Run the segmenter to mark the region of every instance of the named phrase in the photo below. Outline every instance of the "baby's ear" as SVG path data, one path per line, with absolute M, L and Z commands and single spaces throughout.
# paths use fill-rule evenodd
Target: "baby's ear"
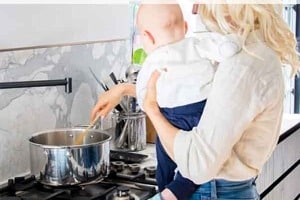
M 185 34 L 187 33 L 188 29 L 188 24 L 185 20 L 184 22 Z
M 146 30 L 144 32 L 145 35 L 150 41 L 154 46 L 155 42 L 155 39 L 153 35 L 151 34 L 152 33 Z

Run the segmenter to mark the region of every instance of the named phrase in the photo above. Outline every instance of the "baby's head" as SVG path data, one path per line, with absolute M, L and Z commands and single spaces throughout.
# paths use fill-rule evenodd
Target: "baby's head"
M 139 31 L 144 48 L 147 53 L 151 52 L 158 47 L 171 43 L 176 42 L 184 38 L 185 34 L 187 30 L 187 25 L 184 20 L 182 12 L 180 6 L 176 4 L 141 4 L 138 11 L 137 16 L 137 27 Z

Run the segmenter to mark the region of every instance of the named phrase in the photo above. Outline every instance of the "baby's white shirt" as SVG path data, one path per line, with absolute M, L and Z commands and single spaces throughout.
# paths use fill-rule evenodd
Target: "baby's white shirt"
M 229 35 L 223 35 L 215 33 L 211 33 L 206 37 L 202 39 L 192 38 L 186 38 L 178 42 L 163 46 L 157 49 L 148 55 L 137 77 L 136 88 L 137 99 L 138 103 L 143 110 L 142 104 L 147 88 L 148 81 L 153 71 L 157 69 L 162 71 L 157 83 L 157 102 L 160 107 L 166 107 L 170 108 L 189 104 L 201 101 L 207 98 L 215 72 L 216 68 L 212 61 L 220 62 L 226 58 L 232 56 L 241 50 L 241 44 L 237 36 Z M 166 71 L 160 70 L 165 69 Z

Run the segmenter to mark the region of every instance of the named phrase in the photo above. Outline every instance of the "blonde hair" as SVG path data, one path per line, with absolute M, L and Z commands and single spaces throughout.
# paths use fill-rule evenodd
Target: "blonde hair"
M 274 50 L 279 57 L 282 63 L 291 65 L 292 69 L 292 74 L 295 75 L 300 65 L 297 49 L 297 42 L 294 35 L 282 18 L 281 12 L 277 12 L 279 7 L 282 11 L 282 6 L 270 4 L 202 4 L 198 6 L 198 12 L 205 25 L 212 31 L 217 31 L 225 34 L 236 33 L 241 36 L 244 43 L 243 47 L 245 50 L 245 41 L 250 32 L 256 30 L 260 30 L 268 46 Z

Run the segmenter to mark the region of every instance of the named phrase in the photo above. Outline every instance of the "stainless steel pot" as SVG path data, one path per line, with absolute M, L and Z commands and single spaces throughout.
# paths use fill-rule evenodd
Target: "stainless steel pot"
M 85 137 L 82 145 L 75 145 L 76 140 L 85 128 L 67 128 L 65 129 L 59 129 L 41 132 L 37 133 L 29 139 L 30 145 L 30 159 L 31 173 L 35 175 L 39 175 L 39 179 L 43 184 L 55 186 L 70 185 L 87 182 L 107 176 L 109 172 L 109 157 L 111 136 L 100 131 L 91 129 Z

